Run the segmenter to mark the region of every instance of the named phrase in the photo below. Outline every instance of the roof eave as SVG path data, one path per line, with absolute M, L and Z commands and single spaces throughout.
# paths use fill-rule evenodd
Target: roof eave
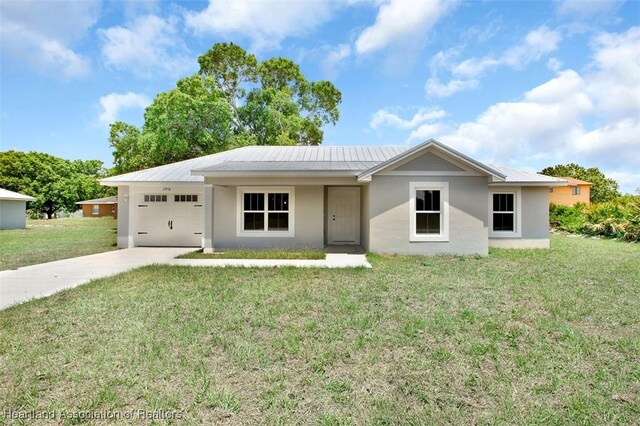
M 139 181 L 110 181 L 100 180 L 100 184 L 103 186 L 116 187 L 120 186 L 139 185 L 163 185 L 167 184 L 172 185 L 195 185 L 200 184 L 205 182 L 201 181 L 168 181 L 164 180 L 156 181 Z
M 490 183 L 489 186 L 521 186 L 544 187 L 556 187 L 567 186 L 567 182 L 558 182 L 554 181 L 550 182 L 540 181 L 506 181 L 502 182 Z

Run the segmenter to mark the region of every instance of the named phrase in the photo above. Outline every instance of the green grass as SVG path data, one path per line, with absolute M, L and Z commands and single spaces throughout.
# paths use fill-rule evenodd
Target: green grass
M 116 249 L 116 220 L 108 216 L 108 218 L 69 218 L 45 220 L 27 220 L 27 228 L 18 230 L 0 230 L 0 270 L 13 269 L 24 266 L 107 251 Z
M 551 250 L 492 250 L 490 257 L 418 257 L 368 255 L 374 270 L 359 269 L 231 268 L 218 269 L 160 266 L 146 267 L 0 312 L 0 408 L 28 410 L 178 410 L 184 414 L 180 424 L 248 423 L 341 425 L 346 424 L 636 424 L 640 415 L 640 244 L 554 235 Z
M 317 259 L 325 259 L 325 253 L 320 250 L 307 249 L 299 250 L 273 249 L 256 250 L 246 249 L 233 249 L 207 254 L 202 253 L 202 251 L 197 251 L 179 256 L 177 258 L 188 259 Z

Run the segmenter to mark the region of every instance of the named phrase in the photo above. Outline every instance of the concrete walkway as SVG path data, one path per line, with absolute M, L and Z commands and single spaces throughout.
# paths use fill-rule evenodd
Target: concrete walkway
M 274 267 L 283 266 L 328 268 L 371 267 L 364 254 L 338 253 L 328 253 L 325 260 L 294 260 L 226 259 L 175 259 L 176 256 L 192 252 L 194 248 L 161 248 L 142 247 L 112 251 L 24 267 L 14 270 L 0 271 L 0 310 L 19 303 L 48 296 L 65 289 L 76 287 L 95 279 L 106 277 L 140 267 L 153 264 L 163 264 L 189 266 L 222 267 Z
M 22 302 L 51 295 L 64 289 L 76 287 L 92 280 L 113 275 L 140 267 L 156 263 L 167 263 L 179 255 L 192 252 L 194 248 L 149 248 L 145 247 L 113 251 L 57 261 L 23 267 L 15 270 L 0 271 L 0 310 Z

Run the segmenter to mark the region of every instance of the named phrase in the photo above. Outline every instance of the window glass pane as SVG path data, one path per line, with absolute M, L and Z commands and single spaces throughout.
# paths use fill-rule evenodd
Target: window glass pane
M 150 197 L 148 196 L 150 195 L 144 195 L 144 200 L 145 202 L 149 202 Z
M 93 214 L 99 214 L 99 205 L 93 205 Z
M 416 190 L 416 211 L 440 211 L 440 190 Z
M 288 200 L 289 194 L 285 193 L 268 193 L 268 209 L 271 211 L 288 211 Z
M 193 202 L 197 202 L 198 200 L 198 195 L 194 194 L 193 196 L 192 194 L 192 200 Z
M 416 234 L 440 234 L 440 213 L 416 213 Z
M 174 202 L 179 202 L 180 200 L 180 196 L 178 195 L 174 195 Z
M 288 221 L 289 213 L 268 213 L 268 230 L 273 231 L 288 231 Z
M 493 213 L 493 231 L 514 231 L 514 213 Z
M 498 212 L 514 212 L 514 194 L 493 194 L 493 211 Z
M 244 213 L 244 230 L 264 230 L 264 213 Z
M 264 210 L 264 194 L 260 193 L 244 193 L 244 211 L 260 211 Z
M 167 201 L 167 197 L 166 195 L 162 195 L 162 202 L 166 202 Z

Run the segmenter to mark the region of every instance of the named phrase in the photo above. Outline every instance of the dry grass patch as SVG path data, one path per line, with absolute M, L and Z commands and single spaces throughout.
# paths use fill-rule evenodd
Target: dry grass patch
M 260 250 L 254 249 L 236 249 L 220 251 L 212 253 L 203 253 L 201 250 L 179 256 L 177 258 L 186 259 L 313 259 L 325 259 L 326 255 L 323 251 L 311 249 L 299 249 L 295 250 L 279 249 L 264 249 Z

